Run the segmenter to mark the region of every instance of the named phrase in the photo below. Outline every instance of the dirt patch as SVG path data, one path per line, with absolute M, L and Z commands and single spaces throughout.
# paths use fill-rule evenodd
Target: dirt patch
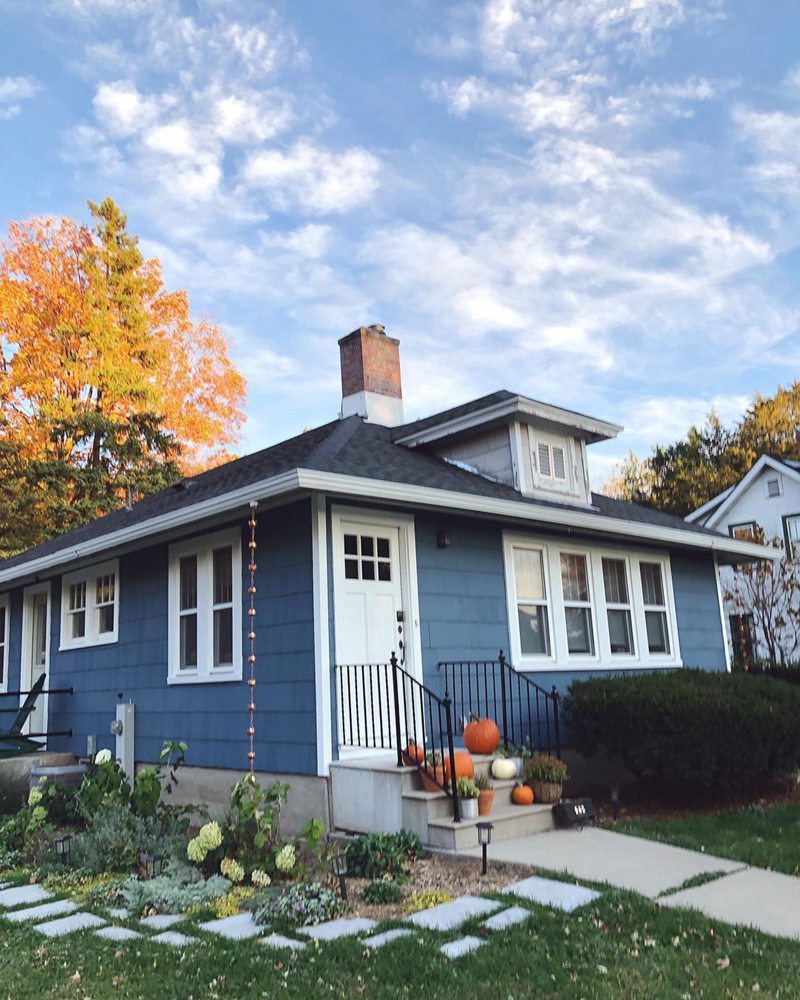
M 350 914 L 379 921 L 404 917 L 406 901 L 413 893 L 428 892 L 446 893 L 453 897 L 466 894 L 479 895 L 485 892 L 496 892 L 511 883 L 530 876 L 532 868 L 520 865 L 489 862 L 487 876 L 481 876 L 481 863 L 479 858 L 464 858 L 438 854 L 427 854 L 411 863 L 409 881 L 402 885 L 403 901 L 395 904 L 367 904 L 361 898 L 361 893 L 370 880 L 359 878 L 348 878 L 347 883 L 350 902 Z

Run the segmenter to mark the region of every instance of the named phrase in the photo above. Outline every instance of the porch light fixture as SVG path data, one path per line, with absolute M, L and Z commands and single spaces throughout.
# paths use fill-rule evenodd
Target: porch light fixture
M 436 535 L 436 547 L 439 549 L 443 549 L 449 547 L 452 541 L 451 534 L 450 532 L 444 529 L 438 529 Z
M 481 874 L 485 876 L 487 873 L 487 852 L 488 846 L 491 842 L 493 824 L 489 822 L 477 822 L 477 829 L 478 841 L 482 849 L 482 869 Z
M 68 864 L 71 847 L 71 835 L 68 834 L 55 838 L 54 844 L 57 855 L 65 866 Z
M 619 817 L 620 797 L 620 785 L 616 783 L 611 786 L 610 797 L 612 808 L 612 816 L 614 821 L 617 821 Z
M 348 873 L 346 850 L 339 849 L 333 856 L 332 865 L 334 874 L 338 877 L 339 881 L 341 897 L 344 902 L 348 902 L 348 895 L 346 881 L 346 877 Z
M 139 857 L 140 864 L 144 870 L 149 880 L 162 874 L 164 866 L 165 856 L 159 853 L 142 853 Z

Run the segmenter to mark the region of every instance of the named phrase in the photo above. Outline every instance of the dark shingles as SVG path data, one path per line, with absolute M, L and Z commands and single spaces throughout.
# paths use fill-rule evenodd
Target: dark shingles
M 457 419 L 509 400 L 517 398 L 517 395 L 507 390 L 500 390 L 490 394 L 446 410 L 428 417 L 399 426 L 392 429 L 392 440 L 397 440 L 410 434 L 417 433 L 444 422 Z

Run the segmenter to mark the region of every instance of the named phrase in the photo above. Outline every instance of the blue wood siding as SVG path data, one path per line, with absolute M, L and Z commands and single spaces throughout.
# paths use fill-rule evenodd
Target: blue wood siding
M 88 734 L 98 735 L 98 747 L 115 745 L 108 729 L 119 698 L 136 705 L 136 760 L 156 760 L 164 738 L 185 739 L 189 745 L 188 762 L 193 765 L 245 770 L 248 689 L 245 681 L 167 686 L 167 592 L 168 544 L 161 544 L 120 557 L 120 595 L 119 642 L 110 645 L 58 652 L 61 581 L 55 578 L 52 589 L 51 686 L 74 686 L 74 696 L 51 696 L 49 729 L 73 729 L 74 737 L 53 739 L 50 748 L 84 754 Z M 316 719 L 310 504 L 306 502 L 262 512 L 259 518 L 256 614 L 257 678 L 256 754 L 261 771 L 316 774 Z M 248 528 L 242 519 L 243 551 L 243 629 L 246 625 Z M 12 674 L 18 681 L 20 612 L 13 615 Z

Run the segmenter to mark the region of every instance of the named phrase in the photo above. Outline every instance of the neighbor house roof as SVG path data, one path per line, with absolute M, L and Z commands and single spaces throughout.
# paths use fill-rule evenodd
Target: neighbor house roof
M 765 469 L 771 469 L 800 483 L 800 461 L 780 459 L 764 454 L 757 460 L 746 474 L 735 484 L 720 493 L 685 517 L 686 522 L 692 524 L 715 525 L 747 490 Z
M 0 563 L 0 585 L 160 533 L 196 524 L 203 519 L 246 508 L 249 503 L 319 491 L 335 496 L 365 498 L 400 504 L 478 514 L 586 534 L 596 534 L 660 544 L 712 550 L 729 559 L 760 558 L 771 554 L 767 549 L 714 532 L 661 512 L 592 493 L 591 507 L 529 498 L 507 486 L 452 464 L 428 452 L 395 444 L 395 430 L 353 416 L 321 426 L 281 443 L 177 483 L 126 508 L 122 508 Z

